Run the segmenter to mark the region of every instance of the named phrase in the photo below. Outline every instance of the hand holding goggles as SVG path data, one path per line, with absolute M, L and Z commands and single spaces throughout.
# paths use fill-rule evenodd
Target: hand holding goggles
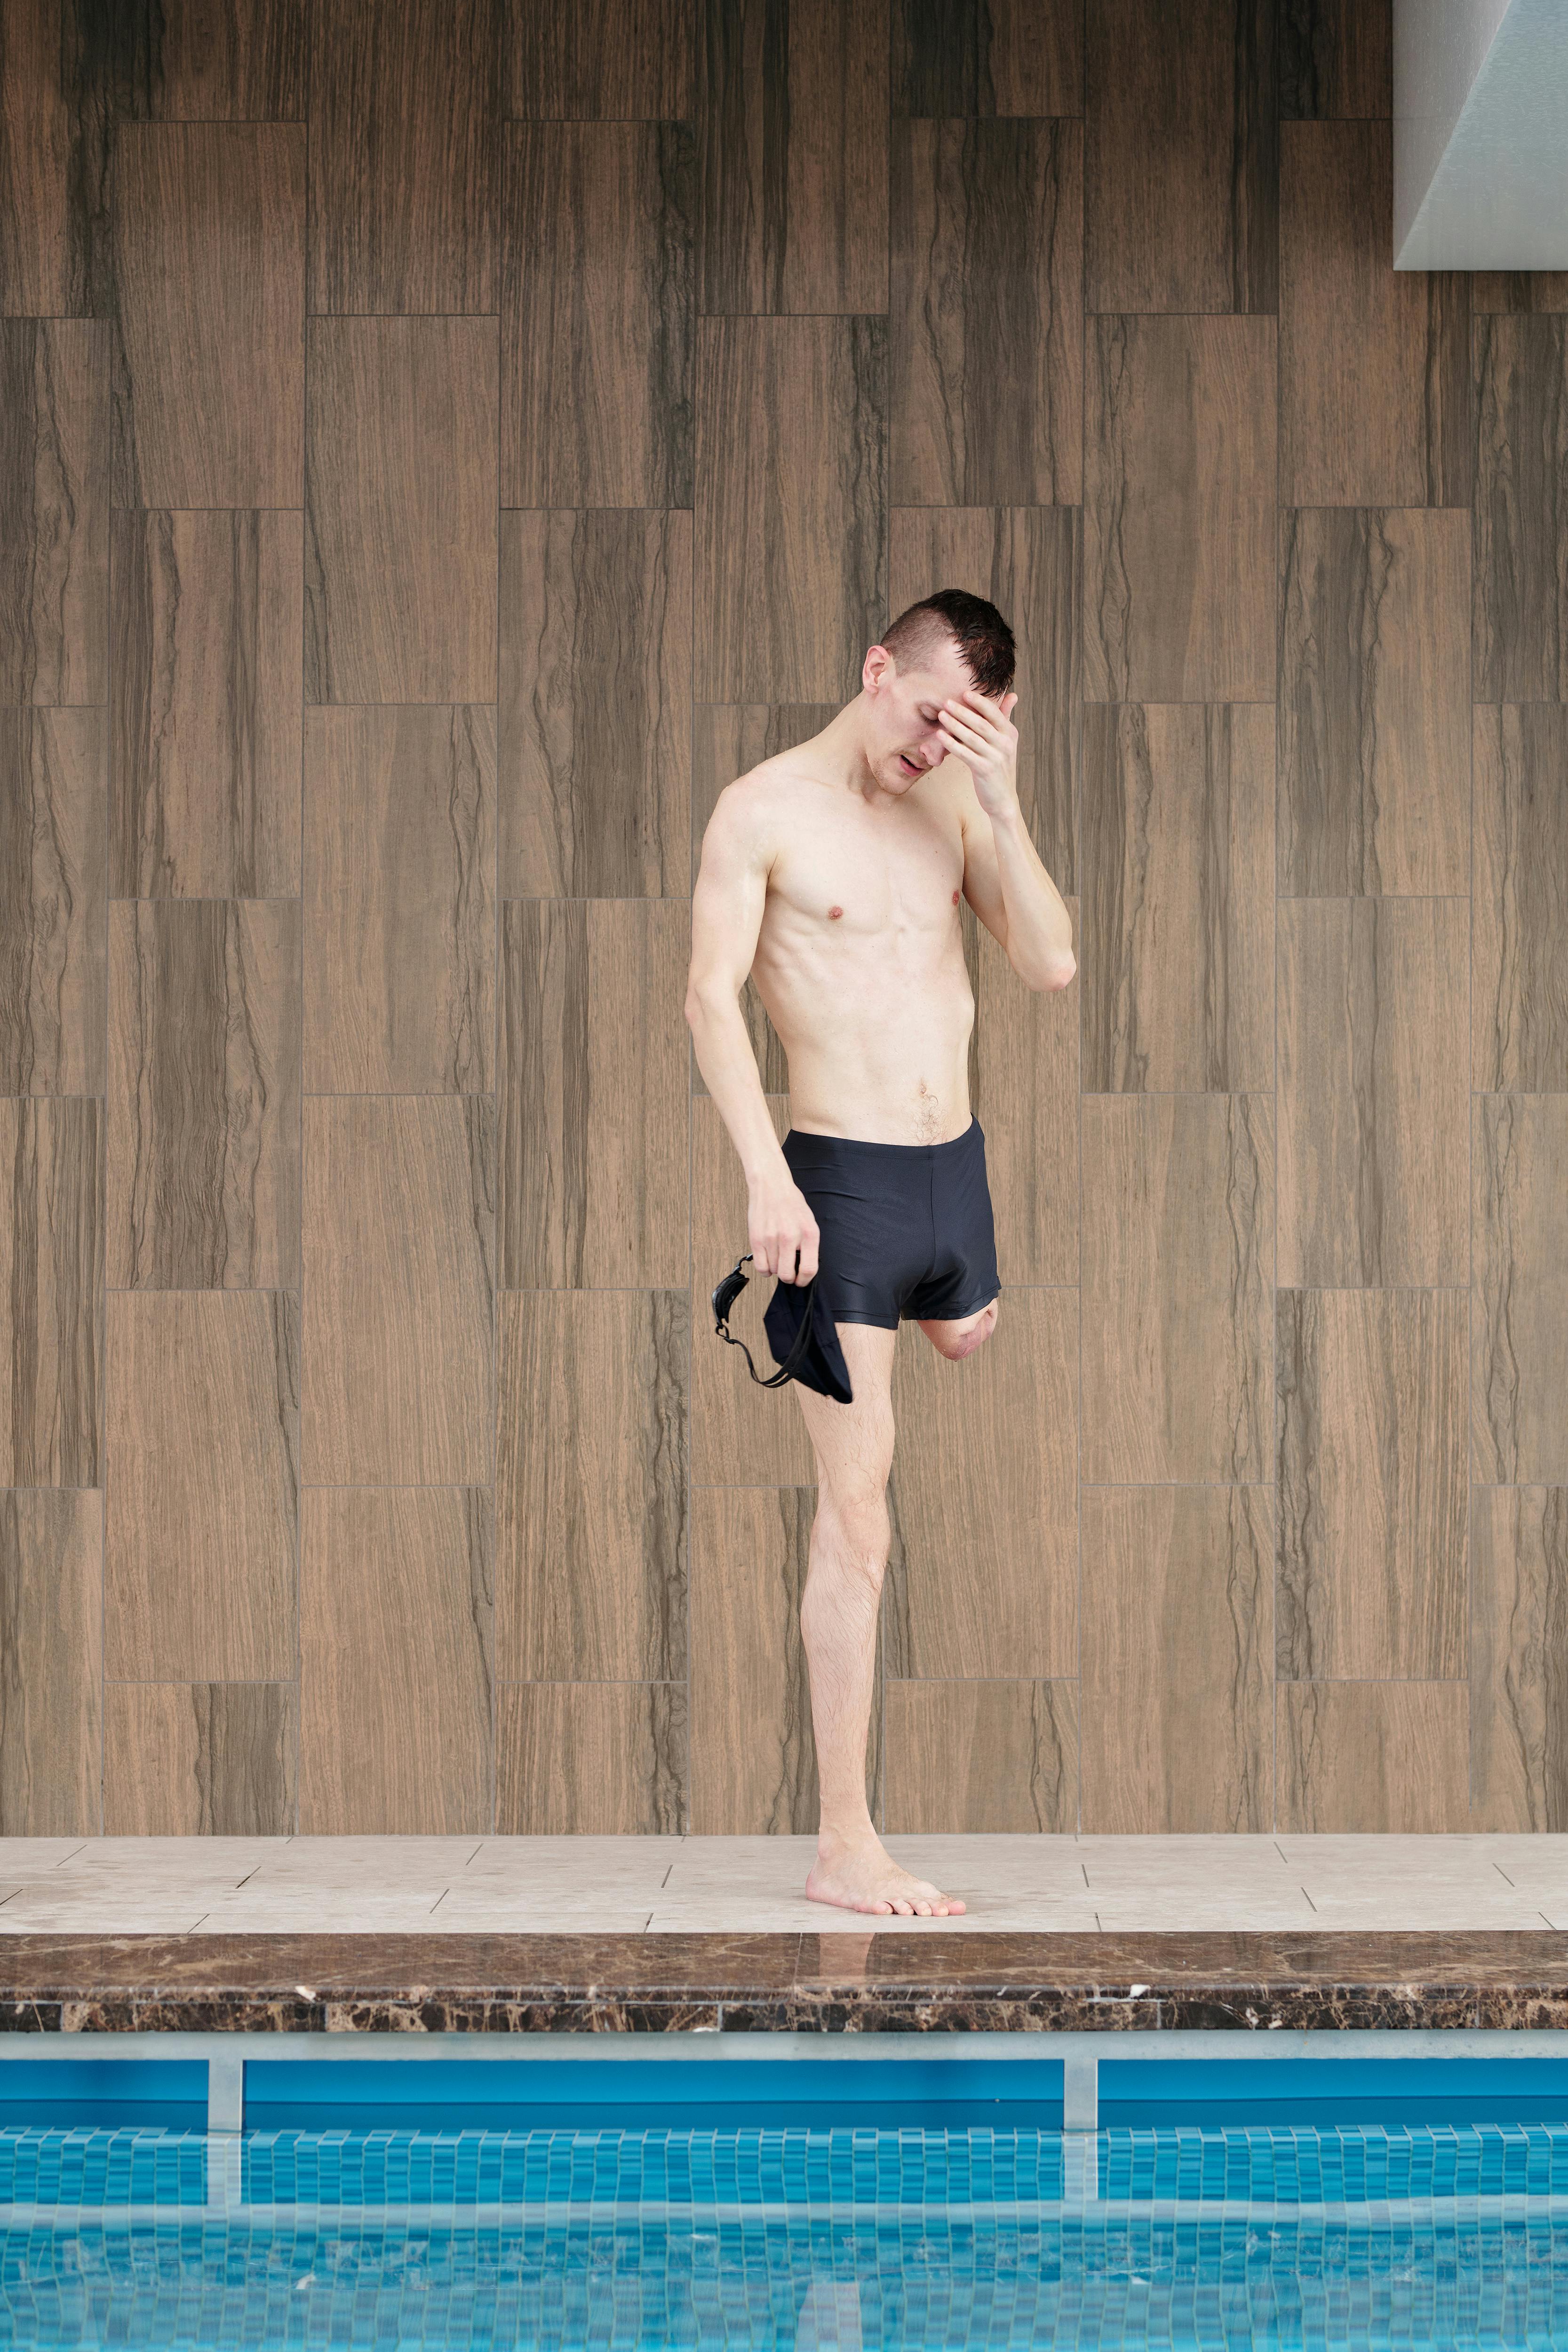
M 799 1329 L 783 1366 L 769 1379 L 758 1373 L 746 1343 L 728 1330 L 728 1317 L 750 1279 L 743 1269 L 753 1261 L 751 1252 L 743 1254 L 731 1271 L 715 1286 L 710 1296 L 717 1334 L 729 1344 L 737 1345 L 744 1355 L 753 1381 L 767 1389 L 779 1388 L 794 1377 L 805 1354 L 812 1331 L 811 1301 L 817 1276 L 799 1287 L 804 1306 Z

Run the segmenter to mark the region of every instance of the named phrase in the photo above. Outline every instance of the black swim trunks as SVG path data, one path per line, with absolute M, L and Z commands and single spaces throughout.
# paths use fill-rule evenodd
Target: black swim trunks
M 1000 1288 L 983 1129 L 973 1118 L 961 1136 L 935 1145 L 889 1144 L 789 1129 L 782 1143 L 785 1161 L 818 1223 L 820 1236 L 818 1292 L 836 1322 L 865 1323 L 895 1329 L 900 1320 L 959 1319 L 977 1311 L 997 1297 Z M 799 1286 L 779 1283 L 763 1321 L 774 1360 L 782 1363 L 800 1323 Z M 796 1378 L 825 1394 L 834 1391 L 809 1353 Z

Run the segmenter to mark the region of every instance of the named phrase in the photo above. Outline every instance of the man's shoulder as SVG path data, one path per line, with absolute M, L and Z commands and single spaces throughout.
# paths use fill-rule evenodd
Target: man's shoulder
M 785 747 L 763 758 L 736 777 L 726 789 L 736 793 L 744 788 L 749 797 L 761 801 L 778 795 L 818 777 L 812 758 L 811 742 L 809 739 L 797 745 Z
M 767 836 L 798 807 L 800 791 L 813 781 L 809 767 L 790 749 L 763 759 L 725 785 L 718 796 L 709 824 L 725 831 L 754 837 Z

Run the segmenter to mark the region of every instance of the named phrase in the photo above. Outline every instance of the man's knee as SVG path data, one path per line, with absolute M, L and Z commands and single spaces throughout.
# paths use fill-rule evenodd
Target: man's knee
M 828 1480 L 836 1498 L 847 1503 L 858 1497 L 879 1497 L 885 1489 L 891 1471 L 895 1441 L 895 1430 L 890 1398 L 877 1402 L 868 1400 L 857 1408 L 857 1418 L 847 1444 L 840 1447 Z
M 820 1524 L 813 1549 L 812 1571 L 805 1582 L 801 1603 L 802 1623 L 809 1640 L 818 1628 L 837 1623 L 840 1611 L 858 1592 L 874 1611 L 879 1601 L 890 1546 L 890 1522 L 883 1498 L 859 1496 L 841 1504 L 825 1498 L 818 1507 L 826 1523 Z
M 885 1493 L 893 1459 L 894 1430 L 890 1408 L 880 1413 L 868 1413 L 851 1454 L 837 1463 L 819 1490 L 819 1506 L 831 1515 L 844 1548 L 858 1558 L 884 1559 L 891 1533 Z
M 948 1360 L 958 1361 L 973 1353 L 991 1335 L 997 1320 L 998 1302 L 994 1300 L 972 1316 L 952 1321 L 922 1326 L 937 1349 Z
M 820 1498 L 832 1515 L 843 1535 L 855 1549 L 870 1551 L 886 1549 L 890 1525 L 886 1498 L 887 1471 L 879 1467 L 870 1473 L 839 1476 Z

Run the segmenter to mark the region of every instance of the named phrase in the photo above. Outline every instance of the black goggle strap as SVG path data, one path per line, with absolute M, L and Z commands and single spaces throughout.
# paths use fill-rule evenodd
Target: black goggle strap
M 717 1335 L 729 1343 L 741 1348 L 754 1382 L 770 1390 L 783 1385 L 794 1376 L 805 1356 L 811 1334 L 811 1300 L 816 1278 L 801 1287 L 805 1307 L 800 1327 L 784 1364 L 768 1379 L 758 1372 L 746 1343 L 727 1329 L 728 1316 L 749 1279 L 742 1269 L 752 1261 L 752 1253 L 746 1253 L 715 1288 L 711 1296 Z

